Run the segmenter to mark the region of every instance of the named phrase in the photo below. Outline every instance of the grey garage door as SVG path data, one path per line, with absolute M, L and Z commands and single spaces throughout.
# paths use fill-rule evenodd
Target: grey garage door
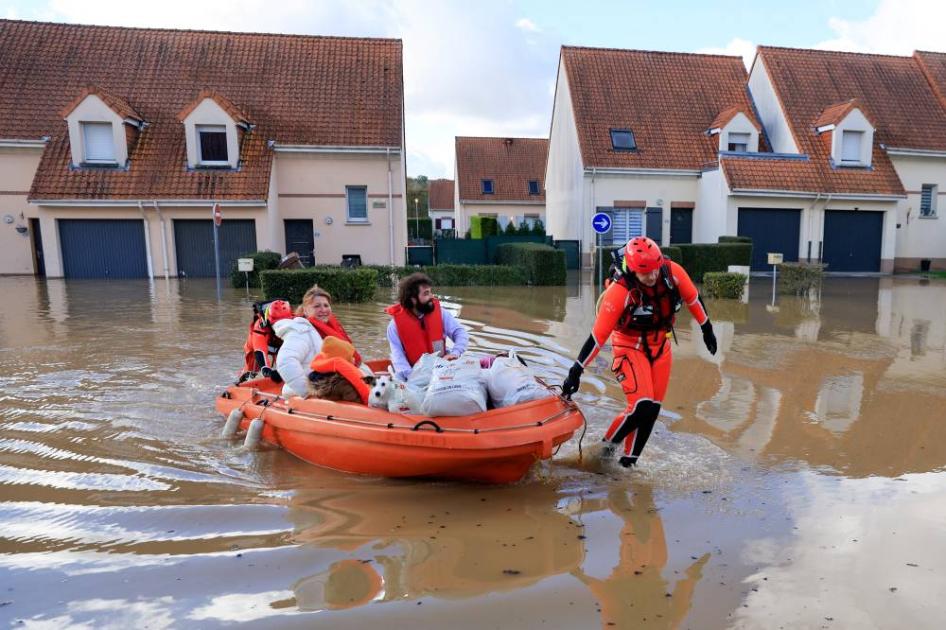
M 213 220 L 182 220 L 174 219 L 175 248 L 177 259 L 178 275 L 188 277 L 213 277 L 215 273 L 213 229 Z M 221 276 L 226 276 L 237 258 L 256 251 L 255 220 L 224 220 L 219 229 L 221 272 Z
M 752 240 L 752 270 L 770 270 L 771 268 L 767 263 L 767 252 L 783 253 L 785 261 L 798 262 L 801 211 L 792 209 L 738 208 L 738 236 L 749 236 Z
M 827 271 L 861 271 L 876 272 L 880 270 L 881 249 L 883 226 L 883 212 L 828 210 L 825 215 L 822 261 L 828 265 Z
M 63 263 L 63 273 L 66 278 L 143 278 L 148 276 L 147 259 L 143 220 L 60 219 L 58 224 Z

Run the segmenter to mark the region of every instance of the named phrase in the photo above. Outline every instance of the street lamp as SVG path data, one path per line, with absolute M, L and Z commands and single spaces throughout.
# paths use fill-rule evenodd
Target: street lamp
M 418 204 L 419 200 L 418 197 L 414 197 L 415 207 L 415 238 L 420 239 L 419 230 L 419 223 Z

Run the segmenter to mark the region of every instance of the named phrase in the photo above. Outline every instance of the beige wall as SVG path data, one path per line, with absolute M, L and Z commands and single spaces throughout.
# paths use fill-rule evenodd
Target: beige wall
M 514 219 L 518 225 L 526 214 L 538 216 L 546 224 L 546 208 L 544 204 L 512 203 L 487 203 L 465 202 L 461 201 L 459 205 L 460 209 L 457 214 L 458 235 L 462 236 L 471 227 L 470 217 L 477 215 L 495 215 L 499 218 Z
M 42 149 L 13 148 L 0 148 L 0 275 L 11 274 L 33 274 L 35 270 L 32 249 L 32 235 L 28 232 L 22 235 L 15 230 L 19 226 L 29 227 L 29 219 L 39 216 L 37 209 L 27 203 L 27 196 L 32 183 L 33 177 L 42 155 Z M 3 219 L 9 215 L 14 222 L 8 223 Z

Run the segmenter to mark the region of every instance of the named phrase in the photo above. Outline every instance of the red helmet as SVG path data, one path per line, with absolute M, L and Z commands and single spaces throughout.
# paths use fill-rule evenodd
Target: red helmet
M 266 309 L 265 314 L 265 318 L 270 324 L 283 319 L 292 318 L 293 314 L 289 303 L 283 300 L 274 300 Z
M 626 245 L 624 257 L 627 269 L 635 272 L 644 273 L 649 273 L 659 268 L 663 261 L 663 257 L 660 249 L 656 242 L 649 238 L 644 236 L 640 236 L 632 238 Z

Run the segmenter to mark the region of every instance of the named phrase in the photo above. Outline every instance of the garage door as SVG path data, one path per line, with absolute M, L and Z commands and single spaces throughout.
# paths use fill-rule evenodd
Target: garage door
M 870 212 L 827 210 L 825 216 L 822 261 L 828 265 L 827 271 L 863 271 L 876 272 L 880 271 L 881 248 L 883 227 L 883 212 Z
M 785 261 L 798 262 L 801 210 L 790 209 L 738 208 L 738 236 L 749 236 L 753 241 L 751 270 L 770 270 L 771 268 L 767 263 L 767 253 L 772 252 L 782 253 Z
M 209 220 L 174 220 L 174 233 L 178 275 L 186 277 L 213 277 L 215 273 L 213 229 L 213 222 Z M 220 247 L 221 275 L 226 276 L 239 257 L 256 251 L 256 241 L 255 220 L 224 220 L 219 230 Z
M 58 225 L 63 263 L 63 273 L 66 278 L 145 278 L 148 274 L 144 226 L 142 220 L 112 220 L 60 219 Z

